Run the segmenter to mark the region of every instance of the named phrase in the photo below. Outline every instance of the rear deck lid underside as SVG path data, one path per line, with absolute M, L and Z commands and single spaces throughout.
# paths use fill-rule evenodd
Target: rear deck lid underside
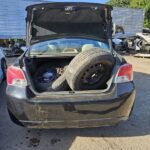
M 110 37 L 110 32 L 111 16 L 111 12 L 112 8 L 109 6 L 100 4 L 84 3 L 50 3 L 46 4 L 42 4 L 34 5 L 27 7 L 27 13 L 28 11 L 26 22 L 27 20 L 27 39 L 30 44 L 35 42 L 36 41 L 40 41 L 46 38 L 51 38 L 51 37 L 67 35 L 74 36 L 79 36 L 84 35 L 93 37 L 101 39 L 107 39 L 109 35 Z

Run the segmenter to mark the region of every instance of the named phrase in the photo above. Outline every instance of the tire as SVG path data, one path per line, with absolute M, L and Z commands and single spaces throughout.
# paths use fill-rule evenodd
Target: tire
M 56 77 L 57 73 L 56 74 L 56 69 L 50 65 L 46 65 L 48 64 L 44 65 L 43 65 L 39 67 L 34 75 L 34 82 L 36 89 L 40 92 L 48 91 L 52 91 L 52 85 L 54 78 L 51 80 L 47 82 L 45 82 L 41 79 L 39 78 L 42 78 L 43 74 L 47 72 L 49 72 L 49 70 L 52 71 L 54 76 Z
M 8 110 L 8 113 L 12 122 L 19 126 L 25 127 L 24 126 L 13 114 L 12 114 L 10 110 Z
M 2 58 L 1 66 L 3 74 L 3 79 L 6 79 L 7 66 L 6 61 L 3 59 Z
M 115 61 L 113 56 L 110 53 L 103 50 L 99 48 L 93 48 L 86 51 L 82 52 L 75 57 L 71 62 L 68 67 L 66 71 L 66 79 L 68 83 L 68 84 L 73 91 L 84 90 L 95 90 L 99 88 L 105 84 L 110 77 L 113 66 Z
M 66 80 L 66 76 L 65 73 L 62 75 L 52 83 L 52 89 L 55 91 L 65 91 L 69 88 L 68 84 Z
M 64 91 L 68 89 L 69 87 L 66 80 L 65 75 L 65 73 L 64 73 L 59 77 L 57 79 L 57 71 L 55 67 L 50 65 L 45 64 L 47 65 L 42 65 L 37 71 L 34 76 L 34 82 L 38 91 L 42 92 L 45 91 Z M 38 76 L 42 76 L 43 73 L 49 71 L 47 70 L 51 70 L 53 73 L 54 77 L 51 81 L 47 82 L 43 83 L 45 82 L 41 82 L 41 84 L 38 80 Z

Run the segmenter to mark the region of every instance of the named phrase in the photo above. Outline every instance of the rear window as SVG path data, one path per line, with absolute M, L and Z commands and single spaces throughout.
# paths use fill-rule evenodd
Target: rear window
M 30 55 L 60 55 L 73 54 L 77 54 L 83 51 L 85 51 L 92 48 L 96 47 L 97 48 L 101 48 L 107 51 L 110 51 L 107 43 L 95 40 L 87 39 L 73 38 L 69 38 L 69 39 L 64 38 L 62 39 L 58 39 L 46 41 L 38 43 L 35 44 L 31 46 L 30 51 Z

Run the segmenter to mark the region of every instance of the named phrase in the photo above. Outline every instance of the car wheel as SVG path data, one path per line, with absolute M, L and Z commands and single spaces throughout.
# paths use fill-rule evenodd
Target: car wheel
M 114 64 L 114 60 L 113 56 L 109 53 L 99 48 L 93 48 L 86 51 L 82 52 L 75 57 L 71 62 L 68 67 L 66 71 L 66 79 L 69 85 L 72 90 L 94 90 L 99 88 L 105 84 L 110 77 L 111 72 Z
M 55 91 L 64 91 L 68 89 L 69 88 L 68 84 L 66 80 L 66 76 L 64 72 L 61 76 L 52 83 L 52 89 Z
M 143 40 L 139 40 L 137 43 L 137 45 L 140 49 L 141 50 L 142 50 L 143 44 L 144 43 Z
M 7 66 L 6 61 L 3 59 L 1 63 L 1 66 L 3 74 L 3 79 L 6 79 Z
M 57 79 L 57 69 L 54 67 L 50 65 L 45 64 L 47 65 L 42 65 L 37 71 L 34 76 L 34 80 L 36 87 L 40 92 L 43 91 L 64 91 L 68 89 L 69 87 L 66 80 L 65 75 L 65 73 L 64 73 L 59 77 Z M 47 77 L 45 77 L 45 74 L 47 74 Z
M 10 118 L 12 122 L 20 126 L 24 127 L 24 125 L 12 114 L 10 110 L 8 110 L 8 113 Z
M 37 90 L 41 92 L 46 91 L 52 91 L 51 84 L 52 86 L 53 81 L 56 77 L 57 76 L 57 72 L 55 68 L 54 69 L 51 65 L 47 65 L 47 64 L 45 65 L 41 65 L 43 66 L 39 67 L 34 75 L 34 82 L 37 89 Z

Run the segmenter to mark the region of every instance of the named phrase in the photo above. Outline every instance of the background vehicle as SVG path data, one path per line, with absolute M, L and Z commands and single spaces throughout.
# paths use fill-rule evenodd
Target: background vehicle
M 137 40 L 136 45 L 141 49 L 139 50 L 145 52 L 150 53 L 150 33 L 138 33 L 136 34 L 137 38 L 136 37 Z
M 0 84 L 2 81 L 6 76 L 6 70 L 7 68 L 6 61 L 3 51 L 3 50 L 0 46 Z
M 121 52 L 131 52 L 132 51 L 136 52 L 140 52 L 149 53 L 150 51 L 150 35 L 149 30 L 143 29 L 143 33 L 138 33 L 134 34 L 128 33 L 124 33 L 123 27 L 122 29 L 120 26 L 119 30 L 117 27 L 114 27 L 113 40 L 113 47 L 116 51 Z
M 28 50 L 19 58 L 17 62 L 8 68 L 7 73 L 7 91 L 6 89 L 8 109 L 11 119 L 16 123 L 31 128 L 63 128 L 86 127 L 94 127 L 115 124 L 129 118 L 135 99 L 135 89 L 133 81 L 133 76 L 132 65 L 128 64 L 124 59 L 111 49 L 112 40 L 111 42 L 112 27 L 111 16 L 110 16 L 112 8 L 107 5 L 88 3 L 49 3 L 29 6 L 27 9 L 27 42 Z M 56 83 L 56 88 L 53 88 L 53 83 Z
M 9 47 L 4 48 L 4 52 L 6 57 L 16 57 L 21 56 L 24 52 L 25 51 L 21 49 L 23 48 L 20 48 L 25 46 L 25 44 L 23 40 L 22 41 L 16 42 L 11 42 L 11 44 L 9 44 Z

